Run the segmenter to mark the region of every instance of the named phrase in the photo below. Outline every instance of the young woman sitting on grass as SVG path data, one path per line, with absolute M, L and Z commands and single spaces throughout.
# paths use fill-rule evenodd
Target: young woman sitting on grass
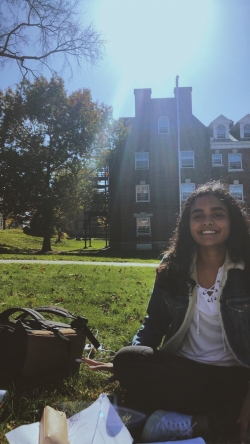
M 186 439 L 197 436 L 227 439 L 237 438 L 237 442 L 246 443 L 248 430 L 250 425 L 250 393 L 248 384 L 250 380 L 250 238 L 248 224 L 244 211 L 225 186 L 217 182 L 212 182 L 201 186 L 192 193 L 186 201 L 168 250 L 157 270 L 155 285 L 147 309 L 147 315 L 142 326 L 133 339 L 133 346 L 123 348 L 116 354 L 113 363 L 104 364 L 85 359 L 92 370 L 109 370 L 135 401 L 134 408 L 143 405 L 143 410 L 150 414 L 142 433 L 141 441 L 146 442 Z

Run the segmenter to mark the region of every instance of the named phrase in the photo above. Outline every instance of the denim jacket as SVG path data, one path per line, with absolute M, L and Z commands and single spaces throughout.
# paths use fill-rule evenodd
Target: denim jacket
M 174 354 L 180 346 L 192 320 L 195 308 L 197 296 L 197 277 L 195 264 L 196 260 L 194 260 L 191 276 L 195 283 L 193 290 L 190 285 L 186 282 L 181 281 L 179 294 L 173 297 L 167 290 L 161 288 L 155 283 L 147 309 L 147 315 L 142 326 L 133 339 L 133 345 L 144 345 L 156 348 L 162 344 L 161 350 Z M 227 256 L 224 266 L 224 273 L 219 294 L 220 314 L 221 325 L 228 345 L 236 360 L 241 364 L 250 368 L 250 287 L 248 283 L 250 278 L 244 270 L 244 262 L 235 263 Z

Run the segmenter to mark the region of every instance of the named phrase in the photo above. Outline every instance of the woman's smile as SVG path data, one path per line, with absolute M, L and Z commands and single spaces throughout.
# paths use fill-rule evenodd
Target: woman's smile
M 203 247 L 216 247 L 224 245 L 230 233 L 230 221 L 228 211 L 225 205 L 213 195 L 208 194 L 202 197 L 198 197 L 194 202 L 191 208 L 190 215 L 190 231 L 193 238 L 197 244 Z

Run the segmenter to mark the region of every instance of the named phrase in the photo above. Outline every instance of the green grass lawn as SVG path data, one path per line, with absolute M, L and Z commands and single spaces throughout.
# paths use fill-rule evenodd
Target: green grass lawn
M 140 326 L 146 311 L 147 304 L 154 279 L 155 269 L 151 268 L 126 266 L 122 267 L 88 265 L 26 264 L 0 264 L 0 303 L 1 311 L 9 307 L 19 306 L 26 307 L 34 307 L 40 305 L 56 305 L 61 306 L 76 314 L 88 317 L 90 329 L 98 336 L 99 341 L 107 352 L 93 352 L 94 357 L 98 359 L 110 360 L 115 352 L 120 348 L 129 344 L 134 334 Z M 90 402 L 96 399 L 100 393 L 120 392 L 117 382 L 105 387 L 106 374 L 90 372 L 83 363 L 79 375 L 68 379 L 58 385 L 52 385 L 48 388 L 42 390 L 37 387 L 31 390 L 23 386 L 22 380 L 11 381 L 7 374 L 0 374 L 0 388 L 7 388 L 11 395 L 8 403 L 0 408 L 0 443 L 8 443 L 3 434 L 19 425 L 39 421 L 45 404 L 56 408 L 58 403 L 81 402 Z M 15 236 L 22 238 L 20 234 L 16 231 Z M 17 247 L 24 249 L 23 243 Z M 33 238 L 34 245 L 38 245 Z
M 112 251 L 106 247 L 106 243 L 105 239 L 95 239 L 87 240 L 86 245 L 84 240 L 68 239 L 63 239 L 57 244 L 57 237 L 52 237 L 51 242 L 52 252 L 45 254 L 40 253 L 42 246 L 43 239 L 40 237 L 25 235 L 21 229 L 9 229 L 7 230 L 0 230 L 0 259 L 35 259 L 58 260 L 63 259 L 67 260 L 96 261 L 125 261 L 158 262 L 160 258 L 160 252 L 156 251 L 131 251 L 127 252 L 117 251 Z

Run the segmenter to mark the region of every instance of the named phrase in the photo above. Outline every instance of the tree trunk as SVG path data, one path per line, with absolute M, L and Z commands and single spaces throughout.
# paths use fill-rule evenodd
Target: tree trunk
M 60 243 L 61 242 L 61 238 L 62 234 L 61 228 L 60 227 L 57 231 L 57 238 L 56 243 Z
M 45 205 L 44 213 L 43 215 L 44 219 L 43 238 L 42 252 L 45 252 L 52 251 L 51 244 L 51 235 L 52 229 L 51 225 L 52 217 L 52 208 L 51 210 L 49 203 L 47 206 Z
M 51 244 L 51 236 L 50 232 L 48 233 L 44 233 L 42 249 L 41 251 L 44 252 L 52 251 Z
M 52 251 L 51 244 L 52 223 L 53 217 L 53 206 L 51 200 L 50 186 L 51 174 L 50 158 L 48 157 L 47 161 L 46 172 L 46 187 L 47 191 L 45 196 L 44 196 L 42 213 L 43 213 L 44 226 L 43 235 L 44 235 L 43 242 L 42 250 L 40 251 L 45 252 Z M 50 138 L 50 145 L 51 143 L 51 136 Z

